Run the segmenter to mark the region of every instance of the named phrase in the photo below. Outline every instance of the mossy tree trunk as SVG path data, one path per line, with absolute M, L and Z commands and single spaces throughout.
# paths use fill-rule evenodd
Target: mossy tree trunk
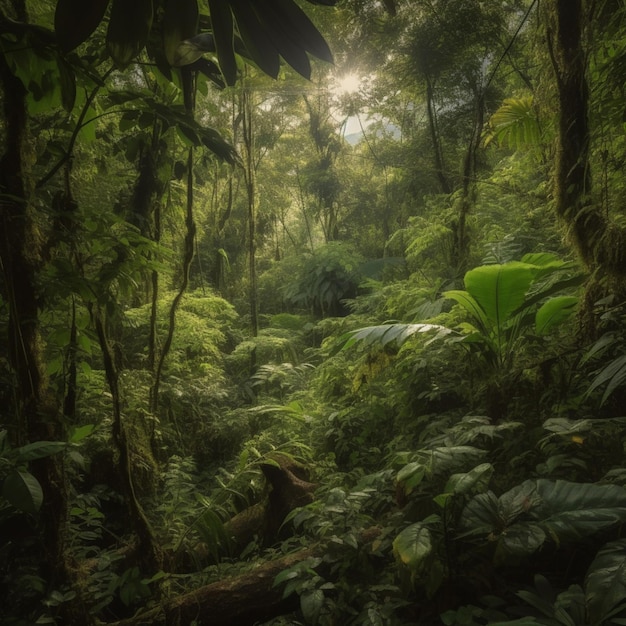
M 589 89 L 585 40 L 585 31 L 593 25 L 592 5 L 584 0 L 551 0 L 546 6 L 547 35 L 549 50 L 555 73 L 558 97 L 559 121 L 555 171 L 555 202 L 557 215 L 567 227 L 570 240 L 582 260 L 590 270 L 599 270 L 599 275 L 617 277 L 622 284 L 626 274 L 626 231 L 611 221 L 602 210 L 601 203 L 595 201 L 593 195 L 590 158 Z
M 40 311 L 45 304 L 40 288 L 43 262 L 44 237 L 39 227 L 35 206 L 32 172 L 33 155 L 26 101 L 27 93 L 21 81 L 12 73 L 4 55 L 0 54 L 0 90 L 2 102 L 4 144 L 0 158 L 0 265 L 2 272 L 3 299 L 8 303 L 9 311 L 8 333 L 9 359 L 15 378 L 12 412 L 15 418 L 10 427 L 10 436 L 14 446 L 44 440 L 63 441 L 66 437 L 60 399 L 53 394 L 48 383 L 40 323 Z M 68 516 L 66 480 L 62 455 L 55 455 L 34 461 L 30 468 L 42 487 L 44 498 L 40 513 L 42 545 L 45 553 L 42 563 L 43 575 L 53 589 L 65 583 L 70 578 L 66 546 L 66 529 Z M 21 0 L 15 0 L 0 7 L 0 23 L 11 19 L 27 23 L 25 3 Z

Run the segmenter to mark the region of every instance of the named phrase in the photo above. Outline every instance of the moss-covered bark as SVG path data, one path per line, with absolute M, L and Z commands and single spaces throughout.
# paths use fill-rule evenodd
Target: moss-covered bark
M 589 90 L 585 38 L 585 33 L 592 23 L 592 7 L 584 0 L 550 0 L 546 5 L 547 34 L 549 49 L 555 73 L 558 98 L 559 120 L 555 169 L 555 204 L 558 217 L 562 219 L 568 230 L 568 234 L 582 261 L 592 270 L 599 270 L 600 275 L 618 277 L 622 283 L 626 275 L 626 231 L 610 221 L 594 197 L 592 183 L 590 157 Z

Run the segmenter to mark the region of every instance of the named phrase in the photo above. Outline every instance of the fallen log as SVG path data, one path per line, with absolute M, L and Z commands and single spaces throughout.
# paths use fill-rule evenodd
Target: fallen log
M 283 454 L 276 454 L 260 466 L 268 486 L 268 492 L 263 501 L 251 506 L 235 516 L 225 524 L 226 534 L 232 539 L 234 554 L 240 553 L 255 536 L 259 538 L 261 545 L 268 546 L 280 538 L 279 532 L 286 516 L 295 508 L 306 505 L 313 501 L 313 493 L 317 485 L 308 481 L 307 469 Z
M 194 621 L 199 625 L 224 626 L 250 626 L 256 622 L 265 620 L 293 611 L 299 599 L 294 596 L 282 599 L 282 589 L 273 587 L 273 580 L 280 572 L 312 557 L 322 557 L 328 548 L 323 542 L 310 547 L 285 556 L 256 566 L 250 571 L 238 576 L 215 582 L 185 594 L 162 600 L 159 606 L 118 622 L 108 624 L 108 626 L 170 626 L 187 625 Z M 374 527 L 362 532 L 359 538 L 359 544 L 371 543 L 380 533 L 380 528 Z

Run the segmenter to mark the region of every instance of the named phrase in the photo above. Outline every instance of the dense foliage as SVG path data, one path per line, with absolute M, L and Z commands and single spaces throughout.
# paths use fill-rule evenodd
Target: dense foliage
M 626 624 L 626 495 L 625 214 L 624 210 L 626 5 L 623 0 L 257 0 L 1 0 L 0 16 L 0 621 L 6 625 L 277 624 L 570 626 Z

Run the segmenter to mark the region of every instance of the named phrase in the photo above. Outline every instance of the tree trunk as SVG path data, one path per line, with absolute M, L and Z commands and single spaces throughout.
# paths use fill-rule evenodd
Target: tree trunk
M 451 193 L 452 189 L 445 174 L 442 149 L 437 126 L 437 122 L 434 101 L 434 89 L 430 78 L 427 74 L 426 78 L 427 96 L 427 110 L 431 140 L 433 144 L 433 151 L 435 170 L 437 178 L 439 182 L 442 193 L 447 194 Z
M 256 181 L 256 167 L 254 161 L 254 148 L 253 111 L 252 95 L 248 86 L 243 86 L 241 104 L 243 124 L 243 140 L 245 152 L 245 165 L 244 172 L 246 185 L 248 209 L 248 246 L 250 293 L 249 298 L 252 336 L 257 337 L 259 328 L 258 313 L 256 260 L 256 232 L 257 220 Z M 255 364 L 250 364 L 252 369 Z
M 463 276 L 468 268 L 470 249 L 470 239 L 467 226 L 467 219 L 475 202 L 476 155 L 480 144 L 484 125 L 484 97 L 480 91 L 475 94 L 475 108 L 473 129 L 471 138 L 464 158 L 461 194 L 456 206 L 457 212 L 456 222 L 453 226 L 454 239 L 452 253 L 451 264 L 458 276 Z
M 598 269 L 604 274 L 616 276 L 622 279 L 626 276 L 626 231 L 608 220 L 603 212 L 600 203 L 594 203 L 591 193 L 592 183 L 589 158 L 590 144 L 589 115 L 589 88 L 586 73 L 586 59 L 584 41 L 584 30 L 591 21 L 591 15 L 584 0 L 550 0 L 547 7 L 547 32 L 549 49 L 556 77 L 559 106 L 559 128 L 555 170 L 555 201 L 557 214 L 568 228 L 570 240 L 577 250 L 581 259 L 591 270 Z
M 66 439 L 59 398 L 54 397 L 48 385 L 40 326 L 39 311 L 43 303 L 38 287 L 42 263 L 43 238 L 38 226 L 34 204 L 34 186 L 31 173 L 31 165 L 34 159 L 31 148 L 25 90 L 21 81 L 13 75 L 4 56 L 0 51 L 0 90 L 2 98 L 5 143 L 0 160 L 0 264 L 3 274 L 4 297 L 9 307 L 8 338 L 9 353 L 8 357 L 15 376 L 14 404 L 12 410 L 15 420 L 9 427 L 11 441 L 15 445 L 44 440 L 62 441 Z M 62 455 L 55 455 L 34 461 L 30 468 L 42 487 L 44 498 L 40 512 L 41 530 L 41 544 L 45 550 L 41 574 L 52 588 L 59 588 L 71 580 L 66 551 L 66 534 L 68 515 L 66 476 Z M 27 22 L 24 3 L 16 0 L 12 4 L 16 19 Z M 69 603 L 63 608 L 69 614 L 84 616 L 78 603 Z M 0 23 L 5 21 L 4 15 L 0 14 Z

